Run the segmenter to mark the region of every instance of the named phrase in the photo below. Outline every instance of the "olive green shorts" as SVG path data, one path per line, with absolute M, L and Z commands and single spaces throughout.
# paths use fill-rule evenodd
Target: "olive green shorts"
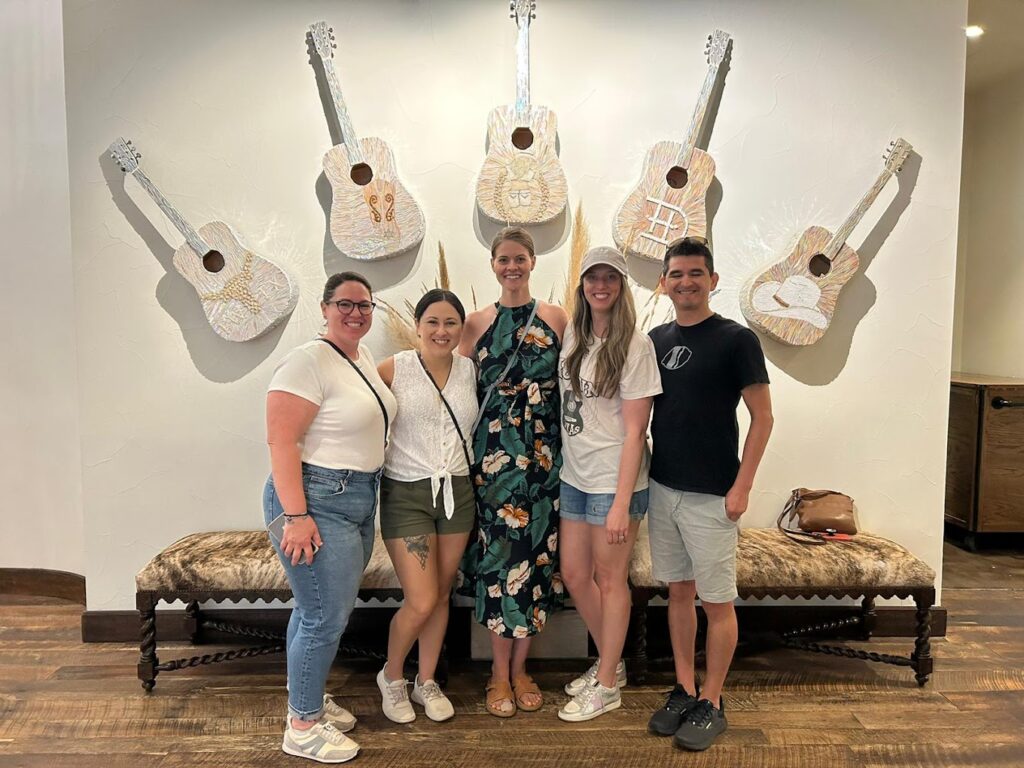
M 432 497 L 430 479 L 408 482 L 394 480 L 385 476 L 381 482 L 380 530 L 383 539 L 393 539 L 428 534 L 440 535 L 466 533 L 473 529 L 475 514 L 474 492 L 469 476 L 452 476 L 452 487 L 454 499 L 454 511 L 451 519 L 446 518 L 443 505 L 444 481 L 437 497 L 436 508 Z

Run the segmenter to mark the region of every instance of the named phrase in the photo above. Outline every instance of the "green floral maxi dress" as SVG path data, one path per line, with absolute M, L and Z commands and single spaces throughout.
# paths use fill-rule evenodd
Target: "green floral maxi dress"
M 474 483 L 478 502 L 476 539 L 470 542 L 463 564 L 464 580 L 459 592 L 475 598 L 475 619 L 495 633 L 508 638 L 528 637 L 542 630 L 550 612 L 561 607 L 565 595 L 558 569 L 558 503 L 561 465 L 557 371 L 559 344 L 556 334 L 538 315 L 528 330 L 524 327 L 533 308 L 533 302 L 520 307 L 497 307 L 497 318 L 477 343 L 475 352 L 479 367 L 478 395 L 482 397 L 506 366 L 524 332 L 526 337 L 505 379 L 500 381 L 483 407 L 481 421 L 473 438 L 474 454 L 479 463 L 474 466 Z

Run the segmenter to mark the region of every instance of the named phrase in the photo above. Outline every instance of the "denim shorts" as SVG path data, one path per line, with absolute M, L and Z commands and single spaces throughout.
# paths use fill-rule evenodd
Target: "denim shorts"
M 615 497 L 614 493 L 586 493 L 563 481 L 560 485 L 559 515 L 561 519 L 579 522 L 586 522 L 592 525 L 604 525 Z M 632 520 L 639 521 L 643 519 L 648 509 L 648 489 L 633 492 L 629 508 L 629 515 Z

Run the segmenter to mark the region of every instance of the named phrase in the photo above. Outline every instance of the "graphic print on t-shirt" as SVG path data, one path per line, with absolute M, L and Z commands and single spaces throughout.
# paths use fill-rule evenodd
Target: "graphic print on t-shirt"
M 676 370 L 684 366 L 690 359 L 692 355 L 691 349 L 683 344 L 672 348 L 665 354 L 660 362 L 662 367 L 668 370 Z
M 562 423 L 567 435 L 573 436 L 577 435 L 583 431 L 584 425 L 582 414 L 582 409 L 583 401 L 577 396 L 573 390 L 569 389 L 566 392 L 562 402 Z

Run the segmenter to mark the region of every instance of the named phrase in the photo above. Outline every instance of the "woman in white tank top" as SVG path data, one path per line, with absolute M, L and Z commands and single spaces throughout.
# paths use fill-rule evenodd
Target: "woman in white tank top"
M 436 289 L 426 293 L 414 309 L 419 348 L 399 353 L 381 363 L 378 370 L 398 401 L 398 411 L 387 452 L 381 490 L 380 530 L 404 592 L 403 604 L 390 623 L 387 662 L 377 676 L 384 714 L 394 722 L 407 723 L 415 719 L 402 672 L 407 654 L 416 640 L 419 644 L 419 672 L 413 685 L 412 702 L 423 705 L 427 717 L 438 722 L 451 718 L 455 710 L 433 679 L 448 621 L 449 594 L 475 518 L 474 494 L 470 479 L 471 447 L 463 438 L 471 434 L 478 410 L 475 366 L 471 360 L 455 353 L 461 337 L 466 311 L 452 292 Z

